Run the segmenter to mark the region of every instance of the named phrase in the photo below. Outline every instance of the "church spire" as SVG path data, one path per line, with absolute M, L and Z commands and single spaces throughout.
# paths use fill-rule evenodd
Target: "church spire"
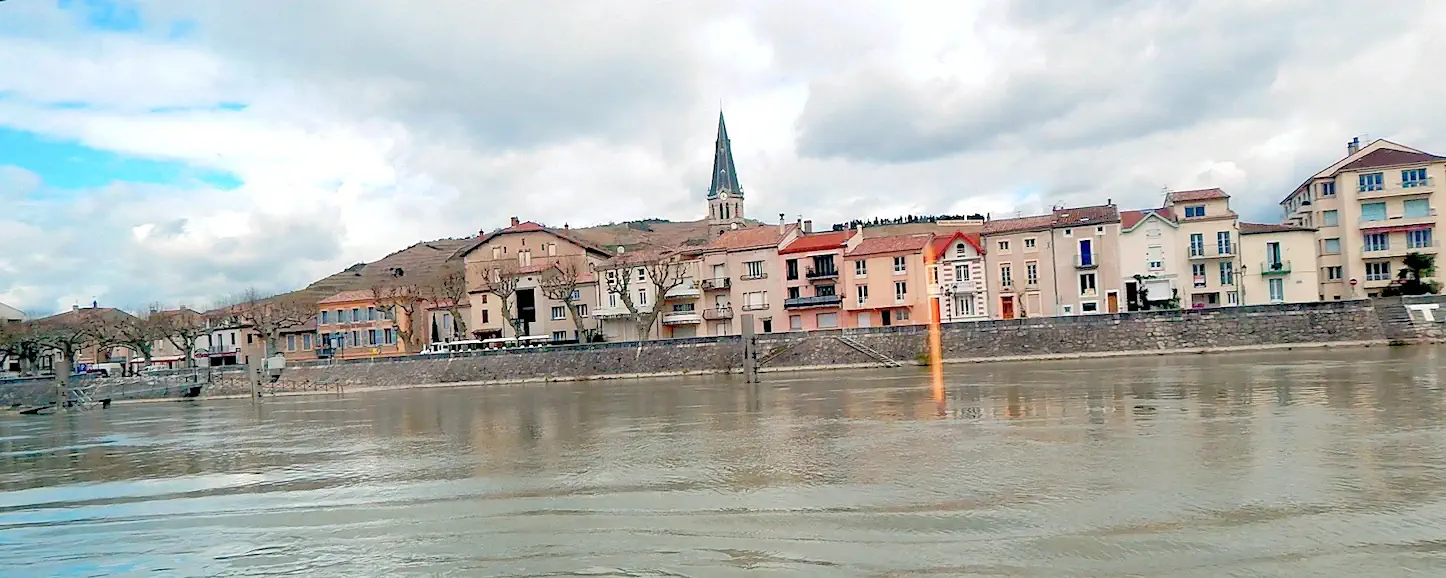
M 708 198 L 713 199 L 725 192 L 731 196 L 742 197 L 743 193 L 739 183 L 724 120 L 723 113 L 720 109 L 717 137 L 713 167 L 712 183 L 708 193 Z

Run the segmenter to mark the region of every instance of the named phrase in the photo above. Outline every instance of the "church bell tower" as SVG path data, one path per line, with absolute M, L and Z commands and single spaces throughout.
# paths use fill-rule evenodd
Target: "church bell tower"
M 707 197 L 709 212 L 708 220 L 711 225 L 731 228 L 735 226 L 741 226 L 744 222 L 744 193 L 739 183 L 724 120 L 723 113 L 720 111 L 711 185 Z

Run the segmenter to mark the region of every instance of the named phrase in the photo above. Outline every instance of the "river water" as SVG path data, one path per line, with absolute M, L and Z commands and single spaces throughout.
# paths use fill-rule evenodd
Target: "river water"
M 950 367 L 942 404 L 920 369 L 764 375 L 768 382 L 753 390 L 733 377 L 413 390 L 302 397 L 125 405 L 65 418 L 0 416 L 0 575 L 9 576 L 1118 576 L 1446 576 L 1446 429 L 1442 429 L 1445 348 L 1374 348 Z

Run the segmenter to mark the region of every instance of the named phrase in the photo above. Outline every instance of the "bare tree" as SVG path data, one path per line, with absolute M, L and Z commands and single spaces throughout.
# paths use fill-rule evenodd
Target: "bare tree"
M 415 347 L 420 348 L 427 336 L 425 330 L 418 331 L 418 327 L 423 327 L 417 313 L 425 310 L 424 304 L 435 299 L 434 293 L 430 285 L 392 280 L 375 283 L 371 289 L 373 298 L 378 308 L 383 309 L 394 323 L 397 330 L 399 340 L 409 352 Z
M 685 279 L 686 267 L 679 253 L 669 250 L 658 250 L 619 255 L 603 267 L 608 271 L 604 276 L 608 292 L 616 294 L 630 313 L 636 326 L 639 341 L 646 340 L 662 311 L 661 302 L 668 291 L 682 284 Z M 652 307 L 637 303 L 629 289 L 634 282 L 634 275 L 641 277 L 637 282 L 652 289 L 654 303 Z
M 134 315 L 104 317 L 99 321 L 100 325 L 101 347 L 112 344 L 124 347 L 143 357 L 146 367 L 153 361 L 155 345 L 166 338 L 162 321 L 162 316 L 158 315 L 158 307 L 153 306 Z
M 70 377 L 75 367 L 78 355 L 85 347 L 104 343 L 104 327 L 111 313 L 121 313 L 113 309 L 89 308 L 75 310 L 35 321 L 31 324 L 41 351 L 57 352 L 61 357 L 60 366 L 53 368 L 57 379 L 56 396 L 57 413 L 66 406 Z
M 233 316 L 241 324 L 249 327 L 261 336 L 264 345 L 263 358 L 279 351 L 278 344 L 282 331 L 303 325 L 314 319 L 317 313 L 316 303 L 299 295 L 290 294 L 268 297 L 264 297 L 252 288 L 243 293 L 232 306 L 223 309 L 223 314 Z
M 444 267 L 437 285 L 437 295 L 440 305 L 445 308 L 447 312 L 451 314 L 453 326 L 453 338 L 460 339 L 467 337 L 467 323 L 462 313 L 462 308 L 468 304 L 469 296 L 465 270 L 462 265 L 461 261 L 449 261 Z
M 185 367 L 195 367 L 195 360 L 194 347 L 200 338 L 208 334 L 209 328 L 204 316 L 192 310 L 182 307 L 177 310 L 160 312 L 156 317 L 158 333 L 174 347 L 185 355 Z
M 40 341 L 39 336 L 31 322 L 8 322 L 0 321 L 0 372 L 8 365 L 9 360 L 14 360 L 18 366 L 20 376 L 32 375 L 37 369 L 43 348 Z
M 478 287 L 485 292 L 494 295 L 498 300 L 502 316 L 513 330 L 516 337 L 522 335 L 522 324 L 519 314 L 513 311 L 513 305 L 520 281 L 521 268 L 517 260 L 500 259 L 496 260 L 479 262 L 471 264 L 475 276 L 482 280 Z
M 542 294 L 551 300 L 562 301 L 574 323 L 580 342 L 588 342 L 590 331 L 586 329 L 577 307 L 580 296 L 579 286 L 588 272 L 588 265 L 582 255 L 571 255 L 557 258 L 552 267 L 542 272 L 539 287 Z

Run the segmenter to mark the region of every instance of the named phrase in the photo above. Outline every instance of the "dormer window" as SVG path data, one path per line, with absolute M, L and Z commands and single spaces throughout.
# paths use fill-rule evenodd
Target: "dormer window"
M 1196 218 L 1205 216 L 1205 205 L 1196 205 L 1194 206 L 1185 206 L 1185 218 Z

